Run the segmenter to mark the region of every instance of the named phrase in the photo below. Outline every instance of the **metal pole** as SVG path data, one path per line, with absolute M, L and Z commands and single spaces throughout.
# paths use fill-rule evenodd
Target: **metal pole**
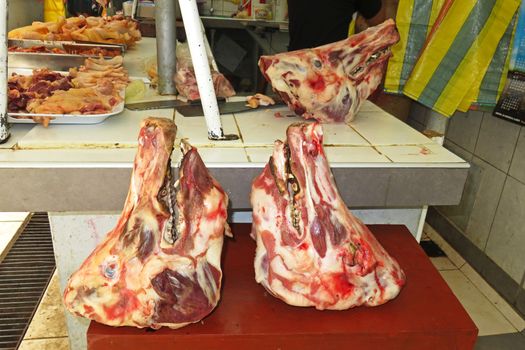
M 157 0 L 155 3 L 155 19 L 156 31 L 157 53 L 158 85 L 159 94 L 164 95 L 172 95 L 176 94 L 176 89 L 174 79 L 176 71 L 176 0 Z
M 204 41 L 204 35 L 197 7 L 196 0 L 179 0 L 180 7 L 189 48 L 194 68 L 196 78 L 205 118 L 208 129 L 208 138 L 213 140 L 226 139 L 222 129 L 218 106 Z
M 7 70 L 8 66 L 7 61 L 8 61 L 7 40 L 8 8 L 8 0 L 0 0 L 0 9 L 4 9 L 4 14 L 0 16 L 0 144 L 6 142 L 10 136 L 9 127 L 7 120 L 7 110 L 8 104 L 7 85 L 8 75 Z

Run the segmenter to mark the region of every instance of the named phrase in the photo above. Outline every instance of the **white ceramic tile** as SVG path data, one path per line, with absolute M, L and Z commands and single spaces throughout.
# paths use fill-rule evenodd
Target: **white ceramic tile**
M 464 163 L 464 161 L 460 158 L 440 145 L 434 144 L 427 144 L 425 145 L 401 146 L 377 146 L 377 150 L 381 153 L 386 156 L 394 162 L 401 163 Z
M 15 222 L 21 222 L 25 221 L 27 217 L 30 213 L 28 212 L 0 212 L 0 222 L 6 222 L 10 221 Z
M 271 109 L 262 109 L 251 112 L 247 112 L 236 114 L 235 117 L 241 131 L 245 145 L 254 146 L 271 146 L 278 139 L 283 140 L 286 136 L 286 129 L 291 124 L 306 121 L 302 118 L 295 115 L 285 106 Z M 345 124 L 323 124 L 324 145 L 350 145 L 354 146 L 369 145 L 367 141 L 352 129 Z M 275 113 L 281 113 L 282 117 L 275 117 Z
M 35 126 L 31 124 L 11 124 L 10 131 L 10 136 L 8 140 L 0 145 L 0 149 L 7 149 L 11 148 L 25 135 Z
M 350 124 L 356 131 L 374 146 L 386 145 L 406 145 L 429 144 L 434 142 L 400 120 L 384 111 L 382 112 L 360 112 Z
M 31 339 L 23 340 L 19 346 L 18 350 L 69 350 L 69 342 L 67 337 L 63 337 L 59 338 L 51 338 L 35 339 Z
M 365 100 L 361 106 L 358 113 L 358 117 L 360 112 L 384 112 L 381 108 L 372 102 L 368 100 Z
M 286 136 L 286 129 L 290 124 L 304 121 L 304 119 L 297 116 L 287 117 L 284 115 L 293 115 L 293 113 L 288 110 L 285 106 L 272 109 L 270 114 L 267 110 L 258 110 L 247 112 L 237 114 L 235 117 L 243 138 L 244 144 L 250 146 L 273 146 L 275 139 L 283 140 Z M 277 112 L 282 113 L 283 117 L 277 118 L 273 114 Z
M 65 318 L 65 310 L 63 306 L 61 294 L 59 288 L 57 272 L 55 271 L 39 305 L 24 336 L 24 339 L 34 339 L 56 337 L 68 337 Z
M 325 153 L 330 164 L 335 163 L 391 163 L 387 158 L 376 151 L 373 147 L 369 146 L 358 146 L 356 147 L 324 147 Z
M 11 247 L 15 240 L 16 240 L 17 234 L 23 222 L 0 222 L 0 261 L 2 260 L 3 256 L 7 253 L 7 249 Z
M 425 222 L 424 230 L 431 239 L 433 241 L 442 249 L 450 260 L 457 268 L 461 268 L 465 263 L 464 258 L 453 248 L 429 225 Z
M 439 271 L 442 276 L 468 313 L 478 328 L 479 330 L 479 336 L 483 336 L 510 333 L 516 332 L 516 329 L 512 325 L 498 310 L 467 278 L 460 270 Z
M 130 147 L 136 147 L 138 134 L 142 120 L 149 116 L 171 118 L 173 114 L 173 110 L 169 109 L 164 109 L 144 111 L 130 111 L 126 109 L 121 114 L 108 118 L 103 123 L 88 125 L 50 125 L 46 128 L 40 125 L 36 126 L 20 140 L 19 147 L 24 149 L 47 148 L 91 148 L 96 147 L 107 148 Z
M 460 270 L 465 274 L 465 275 L 485 296 L 503 315 L 518 331 L 523 331 L 525 328 L 525 320 L 517 314 L 511 306 L 488 284 L 467 262 Z
M 370 146 L 370 143 L 366 140 L 353 129 L 346 124 L 323 124 L 323 132 L 324 138 L 323 143 L 326 145 L 337 145 L 360 146 Z
M 178 113 L 176 113 L 175 122 L 177 126 L 177 139 L 187 138 L 190 144 L 194 145 L 197 147 L 203 146 L 222 147 L 242 147 L 242 143 L 241 139 L 228 141 L 212 141 L 208 139 L 207 127 L 204 117 L 185 117 Z M 222 126 L 224 134 L 232 134 L 239 135 L 239 133 L 233 115 L 221 115 Z
M 208 165 L 211 163 L 244 163 L 248 162 L 248 159 L 246 153 L 243 148 L 206 148 L 202 147 L 197 149 L 199 153 L 204 162 Z
M 430 259 L 435 268 L 440 271 L 447 270 L 457 270 L 458 268 L 446 257 L 431 257 Z
M 0 162 L 10 162 L 35 163 L 44 161 L 54 163 L 73 163 L 127 163 L 132 164 L 136 153 L 136 148 L 126 148 L 124 149 L 43 149 L 21 150 L 0 152 Z
M 245 149 L 251 163 L 266 163 L 270 160 L 269 159 L 273 152 L 273 147 L 250 147 Z

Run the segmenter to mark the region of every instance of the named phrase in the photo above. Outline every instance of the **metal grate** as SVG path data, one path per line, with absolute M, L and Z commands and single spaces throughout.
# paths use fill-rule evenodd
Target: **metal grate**
M 34 214 L 14 244 L 0 264 L 0 349 L 16 349 L 21 341 L 46 289 L 55 268 L 55 262 L 51 235 L 47 213 L 34 213 Z

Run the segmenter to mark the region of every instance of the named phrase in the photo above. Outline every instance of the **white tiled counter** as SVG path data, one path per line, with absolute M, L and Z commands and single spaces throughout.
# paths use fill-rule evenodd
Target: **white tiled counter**
M 259 173 L 271 154 L 274 140 L 284 138 L 288 124 L 304 120 L 295 116 L 285 107 L 280 107 L 221 116 L 225 133 L 240 135 L 237 141 L 208 141 L 204 117 L 184 117 L 169 109 L 138 111 L 127 110 L 99 124 L 89 125 L 50 125 L 47 129 L 40 125 L 14 124 L 11 130 L 12 135 L 8 142 L 0 146 L 0 191 L 4 196 L 0 203 L 0 211 L 117 211 L 121 209 L 127 192 L 140 122 L 148 116 L 173 118 L 178 126 L 177 139 L 186 138 L 198 148 L 205 162 L 230 195 L 232 210 L 249 210 L 249 192 L 252 179 Z M 426 205 L 447 205 L 459 203 L 469 164 L 373 104 L 367 101 L 351 125 L 333 124 L 324 125 L 325 149 L 341 193 L 349 206 L 360 208 L 420 208 Z M 146 38 L 126 53 L 124 62 L 132 77 L 146 77 L 146 64 L 156 52 L 154 39 Z M 175 150 L 172 164 L 176 164 L 181 152 Z M 165 98 L 148 92 L 148 99 L 161 99 Z M 283 117 L 277 118 L 273 115 L 279 111 Z

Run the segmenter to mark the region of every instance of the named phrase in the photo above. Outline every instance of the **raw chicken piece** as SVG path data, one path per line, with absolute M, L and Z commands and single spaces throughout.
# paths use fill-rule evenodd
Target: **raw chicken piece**
M 255 179 L 252 186 L 251 201 L 253 208 L 253 235 L 257 242 L 256 255 L 254 264 L 256 281 L 264 286 L 270 293 L 291 305 L 300 306 L 313 306 L 319 310 L 330 309 L 341 310 L 361 305 L 376 306 L 396 297 L 405 283 L 405 276 L 399 265 L 384 249 L 365 225 L 351 214 L 338 192 L 322 147 L 322 130 L 320 124 L 292 124 L 288 129 L 286 142 L 276 141 L 273 155 L 260 176 Z
M 213 310 L 219 300 L 222 275 L 220 261 L 224 232 L 229 233 L 226 217 L 228 197 L 217 182 L 212 178 L 196 150 L 183 141 L 182 147 L 184 155 L 180 168 L 177 193 L 171 179 L 170 156 L 172 152 L 176 131 L 175 123 L 167 119 L 149 118 L 143 121 L 139 136 L 139 147 L 135 160 L 129 193 L 121 216 L 116 226 L 70 278 L 64 294 L 65 307 L 72 313 L 112 326 L 129 326 L 159 328 L 163 326 L 178 328 L 201 320 Z
M 291 110 L 307 119 L 312 118 L 322 122 L 350 122 L 356 115 L 363 101 L 377 88 L 381 81 L 386 63 L 391 54 L 389 47 L 398 42 L 399 36 L 393 20 L 390 19 L 379 25 L 368 29 L 347 39 L 315 48 L 282 53 L 272 56 L 262 56 L 259 61 L 259 66 L 264 76 L 272 85 L 274 91 L 280 94 Z

